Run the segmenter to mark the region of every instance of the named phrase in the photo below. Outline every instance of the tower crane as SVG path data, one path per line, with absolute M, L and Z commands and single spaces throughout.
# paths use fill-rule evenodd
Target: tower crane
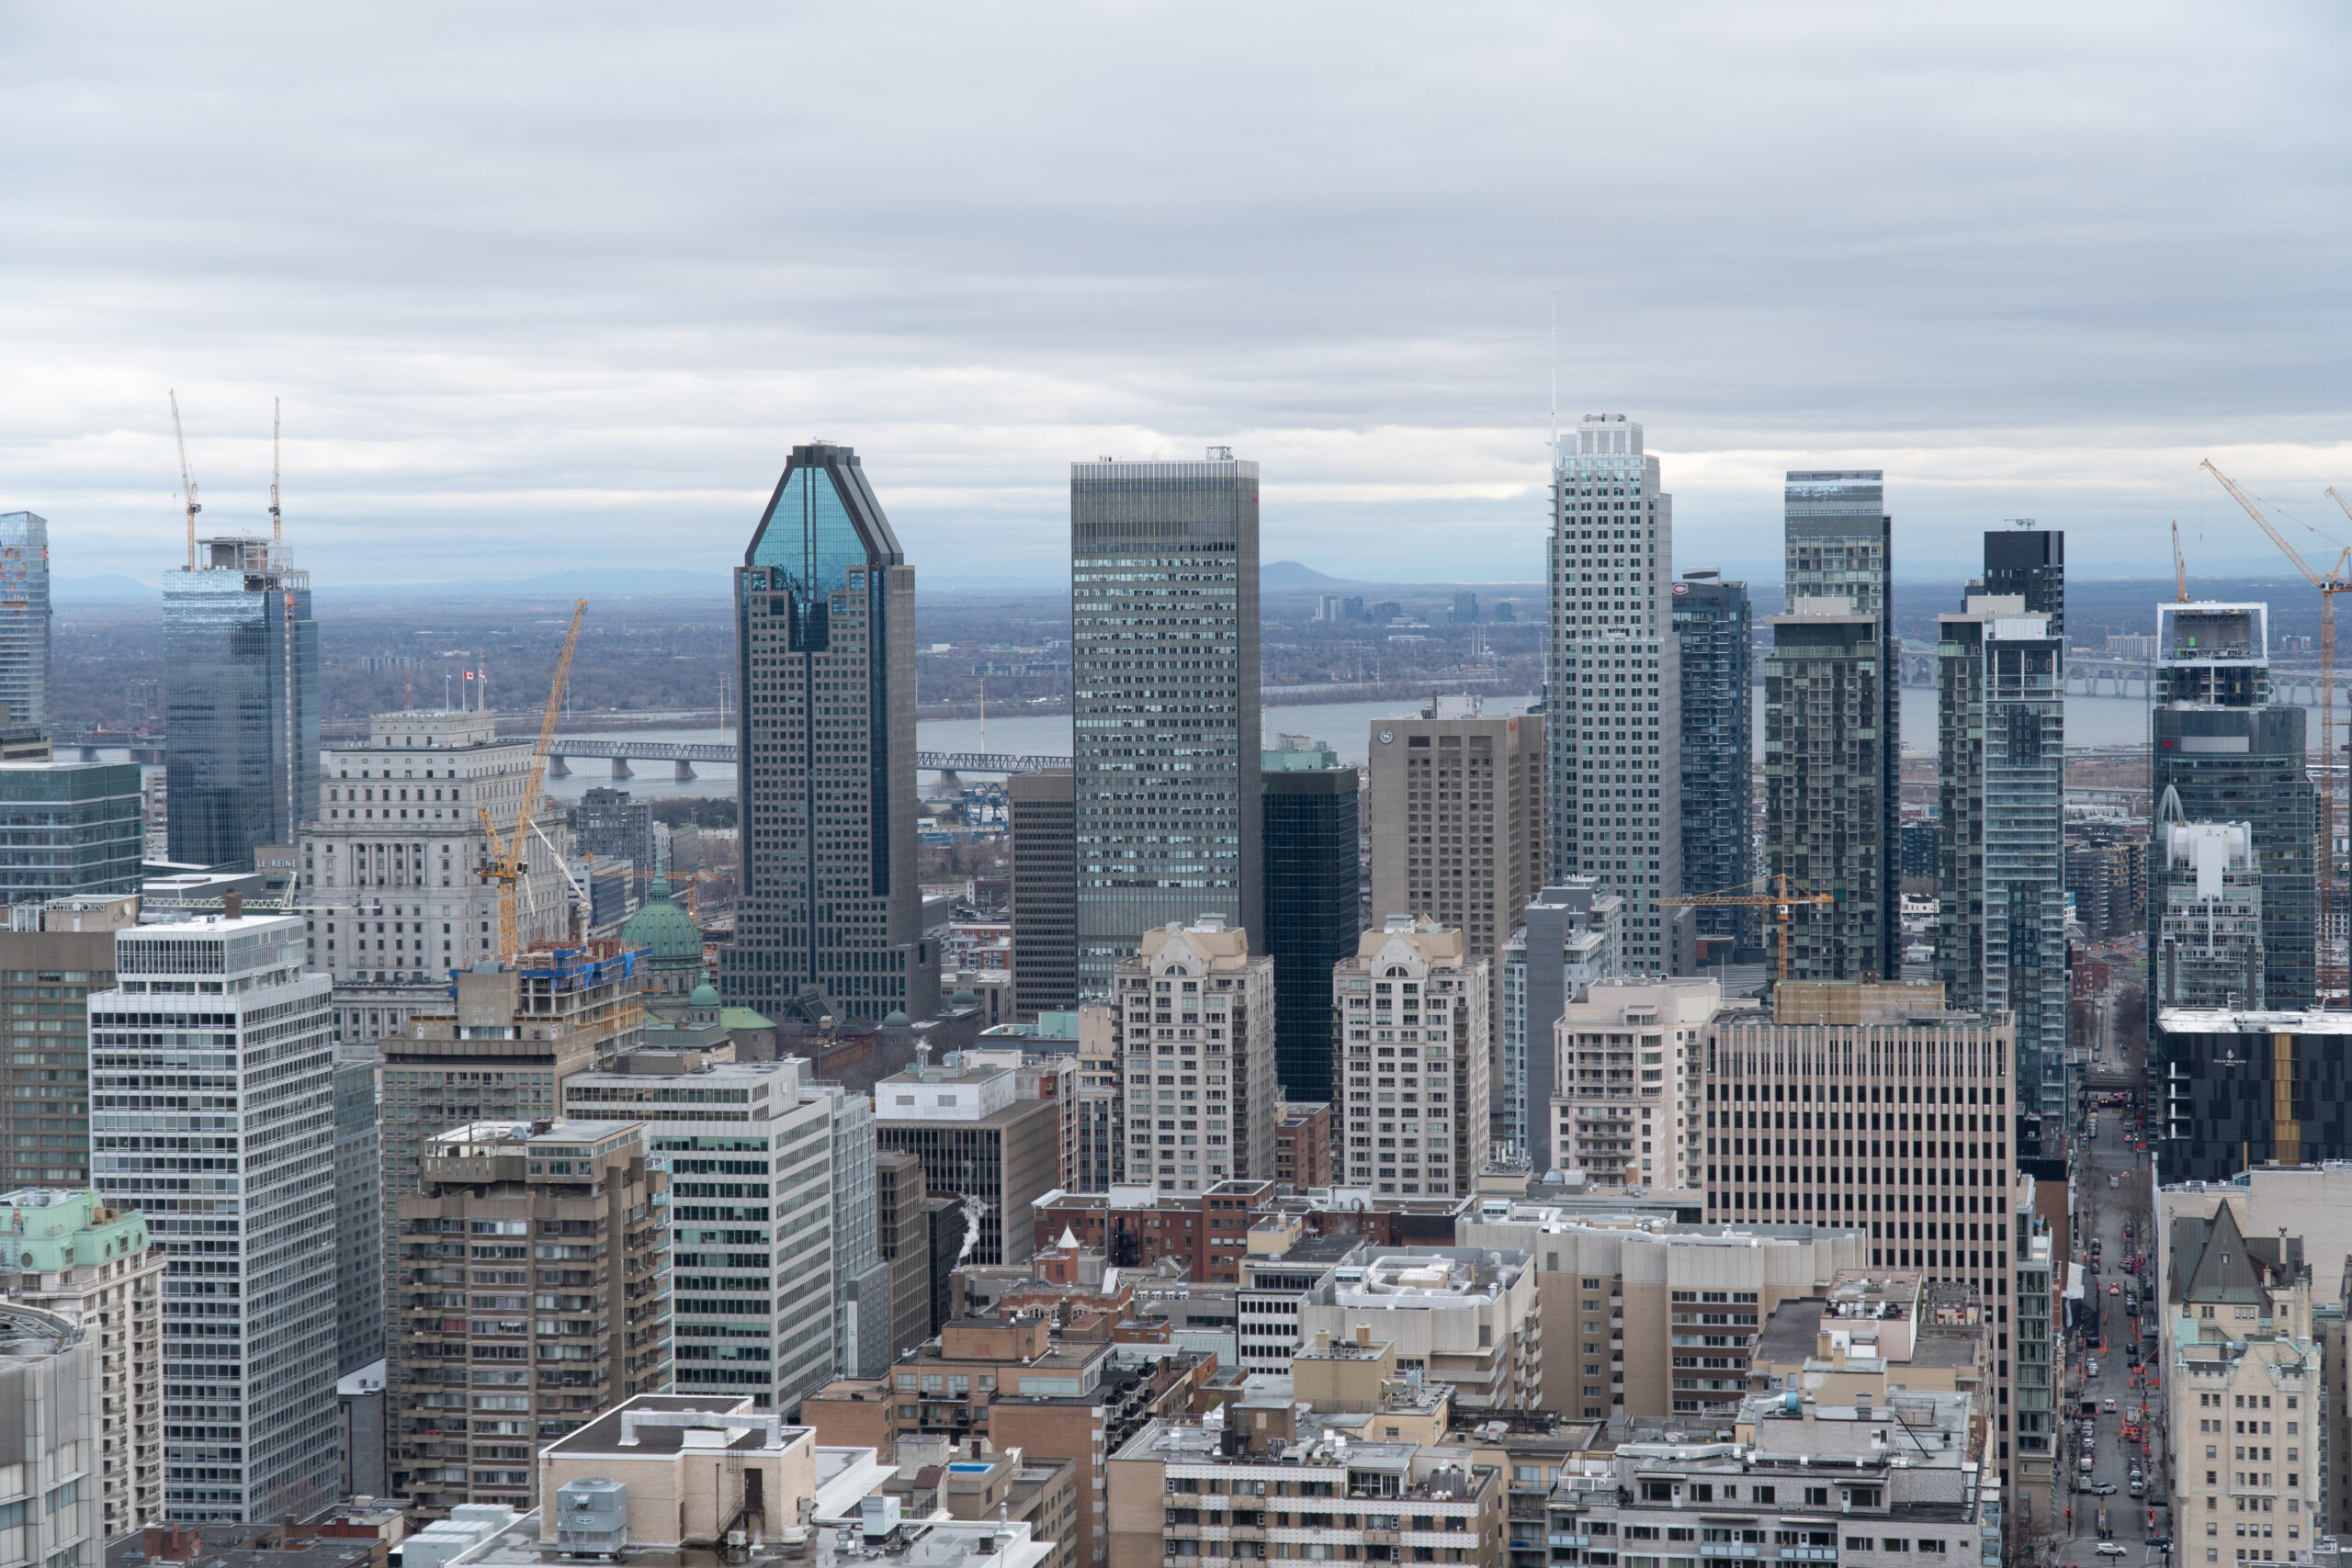
M 2344 987 L 2346 972 L 2334 960 L 2329 937 L 2335 881 L 2334 846 L 2336 793 L 2335 772 L 2339 762 L 2334 740 L 2335 594 L 2352 589 L 2346 568 L 2352 564 L 2352 547 L 2346 547 L 2325 575 L 2314 570 L 2248 494 L 2208 459 L 2200 462 L 2320 593 L 2320 694 L 2323 768 L 2318 807 L 2318 869 L 2320 916 L 2317 975 L 2323 996 Z
M 2181 549 L 2178 525 L 2176 519 L 2171 525 L 2173 555 L 2176 570 L 2177 593 L 2177 603 L 2188 604 L 2189 598 L 2186 572 L 2185 561 Z
M 272 476 L 268 511 L 272 530 L 272 564 L 281 564 L 278 559 L 282 538 L 282 530 L 279 491 L 279 446 L 281 403 L 279 399 L 273 397 Z
M 183 482 L 187 521 L 187 569 L 194 571 L 196 566 L 196 517 L 202 509 L 198 501 L 198 488 L 192 479 L 187 460 L 181 418 L 176 402 L 175 389 L 170 389 L 169 394 Z
M 481 808 L 480 817 L 489 852 L 478 873 L 481 880 L 496 882 L 499 889 L 501 956 L 509 966 L 518 961 L 521 949 L 516 887 L 521 876 L 535 812 L 539 800 L 554 729 L 560 711 L 585 607 L 585 599 L 578 600 L 562 647 L 511 836 L 501 836 L 487 807 Z
M 1791 908 L 1796 905 L 1820 906 L 1835 903 L 1834 895 L 1789 893 L 1787 874 L 1781 874 L 1776 878 L 1767 876 L 1747 884 L 1705 893 L 1659 898 L 1657 902 L 1663 906 L 1770 908 L 1779 927 L 1778 979 L 1784 982 L 1788 979 Z M 1778 891 L 1747 894 L 1744 889 L 1777 880 Z

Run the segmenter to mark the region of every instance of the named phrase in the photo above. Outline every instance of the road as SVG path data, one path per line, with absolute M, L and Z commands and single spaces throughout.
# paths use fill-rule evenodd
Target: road
M 2069 1345 L 2067 1387 L 2074 1410 L 2087 1397 L 2098 1400 L 2091 1483 L 2113 1483 L 2116 1492 L 2105 1498 L 2078 1491 L 2072 1495 L 2071 1534 L 2052 1560 L 2062 1564 L 2165 1568 L 2168 1555 L 2143 1543 L 2170 1529 L 2169 1510 L 2164 1503 L 2160 1392 L 2146 1387 L 2127 1355 L 2142 1320 L 2126 1313 L 2123 1295 L 2109 1293 L 2113 1285 L 2139 1295 L 2145 1312 L 2149 1273 L 2131 1274 L 2122 1268 L 2127 1255 L 2149 1245 L 2144 1235 L 2128 1244 L 2123 1235 L 2125 1200 L 2134 1181 L 2146 1181 L 2145 1156 L 2132 1152 L 2114 1110 L 2097 1112 L 2097 1129 L 2084 1155 L 2086 1168 L 2080 1186 L 2090 1212 L 2089 1234 L 2076 1237 L 2076 1259 L 2087 1260 L 2090 1234 L 2102 1242 L 2101 1269 L 2097 1276 L 2104 1348 Z M 2079 1468 L 2081 1417 L 2077 1413 L 2067 1420 L 2064 1464 L 2078 1485 L 2085 1483 Z M 2142 1423 L 2143 1438 L 2126 1447 L 2121 1433 L 2124 1415 L 2141 1409 L 2144 1400 L 2149 1417 Z M 2097 1553 L 2103 1508 L 2109 1539 L 2126 1547 L 2121 1557 Z M 2129 1496 L 2128 1473 L 2136 1460 L 2147 1479 L 2147 1497 Z M 2096 1379 L 2082 1376 L 2089 1359 L 2100 1366 Z M 2108 1188 L 2110 1174 L 2123 1178 L 2123 1190 Z M 2112 1415 L 2105 1409 L 2109 1398 L 2119 1406 Z

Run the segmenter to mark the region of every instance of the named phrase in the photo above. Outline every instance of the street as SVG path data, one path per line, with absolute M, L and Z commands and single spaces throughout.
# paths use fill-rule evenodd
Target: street
M 2087 1348 L 2076 1340 L 2069 1346 L 2064 1463 L 2075 1484 L 2069 1535 L 2052 1558 L 2057 1563 L 2164 1566 L 2168 1555 L 2144 1542 L 2171 1529 L 2164 1486 L 2161 1391 L 2154 1384 L 2162 1372 L 2149 1341 L 2141 1338 L 2149 1366 L 2133 1368 L 2128 1352 L 2155 1307 L 2149 1300 L 2152 1267 L 2133 1275 L 2123 1268 L 2127 1256 L 2152 1249 L 2145 1233 L 2124 1239 L 2126 1219 L 2140 1216 L 2144 1233 L 2148 1203 L 2130 1201 L 2146 1178 L 2144 1156 L 2134 1155 L 2123 1129 L 2129 1122 L 2120 1110 L 2101 1108 L 2095 1116 L 2097 1133 L 2089 1142 L 2078 1189 L 2090 1213 L 2090 1230 L 2075 1237 L 2075 1260 L 2086 1266 L 2086 1292 L 2095 1282 L 2100 1312 L 2099 1333 Z M 2096 1400 L 2094 1468 L 2086 1478 L 2079 1469 L 2085 1400 Z M 2130 1496 L 2129 1476 L 2135 1462 L 2146 1479 L 2145 1497 Z M 2087 1268 L 2091 1235 L 2102 1243 L 2099 1271 L 2092 1275 Z M 2140 1316 L 2126 1314 L 2124 1295 L 2109 1292 L 2116 1286 L 2141 1298 Z M 2127 1417 L 2136 1419 L 2141 1436 L 2127 1445 L 2123 1434 Z M 2124 1546 L 2122 1556 L 2098 1552 L 2102 1538 Z M 2079 1487 L 2111 1483 L 2113 1494 L 2099 1497 Z M 2083 1376 L 2087 1361 L 2099 1365 L 2096 1378 Z M 2110 1190 L 2109 1176 L 2121 1176 L 2123 1187 Z

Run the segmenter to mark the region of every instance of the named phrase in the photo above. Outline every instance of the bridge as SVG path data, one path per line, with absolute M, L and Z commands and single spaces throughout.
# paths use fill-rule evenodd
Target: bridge
M 695 779 L 695 763 L 735 765 L 738 747 L 731 743 L 633 739 L 616 740 L 557 736 L 550 745 L 549 776 L 571 776 L 571 761 L 606 761 L 614 779 L 634 777 L 633 764 L 670 762 L 676 781 Z M 1010 775 L 1072 766 L 1069 756 L 998 754 L 965 751 L 917 751 L 914 765 L 922 772 Z

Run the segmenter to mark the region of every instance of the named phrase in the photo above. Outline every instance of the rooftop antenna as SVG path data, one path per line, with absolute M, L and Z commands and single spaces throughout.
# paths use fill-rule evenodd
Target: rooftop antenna
M 272 480 L 268 511 L 272 528 L 272 558 L 274 563 L 279 562 L 282 552 L 282 532 L 279 499 L 279 459 L 280 399 L 273 397 L 273 411 Z
M 197 499 L 198 489 L 190 476 L 186 457 L 184 434 L 180 414 L 177 408 L 175 389 L 170 389 L 169 394 L 183 481 L 187 519 L 187 570 L 193 571 L 196 567 L 196 516 L 202 509 Z

